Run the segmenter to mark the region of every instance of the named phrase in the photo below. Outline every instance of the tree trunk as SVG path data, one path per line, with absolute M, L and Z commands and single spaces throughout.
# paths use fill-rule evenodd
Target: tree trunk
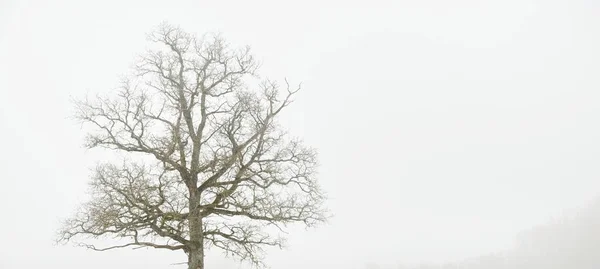
M 190 251 L 188 254 L 188 269 L 204 269 L 204 252 L 203 247 L 198 247 L 200 248 L 196 248 L 190 249 Z
M 204 269 L 204 255 L 203 232 L 202 221 L 200 217 L 200 213 L 197 207 L 199 204 L 200 198 L 197 193 L 191 193 L 189 201 L 190 212 L 189 219 L 189 228 L 191 245 L 189 250 L 188 257 L 188 269 Z

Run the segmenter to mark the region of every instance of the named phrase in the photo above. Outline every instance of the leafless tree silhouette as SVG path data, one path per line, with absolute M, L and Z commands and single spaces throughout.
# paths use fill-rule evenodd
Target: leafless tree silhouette
M 270 226 L 282 229 L 286 224 L 298 222 L 310 226 L 326 221 L 327 212 L 323 204 L 325 198 L 315 178 L 317 162 L 315 151 L 303 145 L 299 140 L 290 138 L 276 122 L 278 116 L 290 103 L 300 87 L 293 88 L 286 82 L 283 87 L 266 79 L 253 88 L 246 85 L 255 78 L 258 65 L 248 49 L 232 49 L 220 35 L 205 35 L 199 38 L 168 24 L 163 24 L 148 36 L 151 44 L 156 45 L 137 61 L 133 72 L 123 83 L 116 95 L 75 101 L 78 119 L 93 127 L 85 141 L 88 148 L 105 148 L 124 153 L 129 157 L 121 163 L 104 163 L 97 166 L 91 178 L 91 197 L 72 218 L 66 220 L 59 234 L 59 242 L 72 241 L 98 251 L 128 247 L 147 247 L 172 250 L 181 250 L 187 254 L 189 269 L 204 269 L 204 250 L 215 246 L 231 256 L 263 266 L 263 246 L 282 246 L 284 240 L 271 231 Z M 103 238 L 117 238 L 118 243 L 102 245 Z

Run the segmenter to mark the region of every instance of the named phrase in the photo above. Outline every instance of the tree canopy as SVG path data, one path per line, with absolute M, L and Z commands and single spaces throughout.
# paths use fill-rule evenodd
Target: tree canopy
M 316 179 L 317 163 L 316 152 L 285 132 L 277 122 L 278 117 L 301 87 L 292 87 L 286 80 L 283 86 L 271 80 L 258 80 L 257 70 L 259 66 L 248 47 L 237 49 L 231 47 L 220 35 L 208 34 L 197 37 L 165 22 L 148 36 L 153 47 L 137 60 L 132 73 L 124 79 L 117 93 L 75 101 L 78 120 L 90 127 L 85 146 L 92 148 L 105 148 L 126 154 L 124 161 L 100 163 L 92 172 L 90 185 L 91 197 L 64 225 L 59 234 L 61 242 L 74 241 L 98 251 L 127 247 L 146 247 L 184 251 L 188 257 L 188 268 L 204 269 L 204 249 L 217 248 L 228 254 L 257 265 L 262 265 L 263 246 L 282 246 L 284 242 L 270 227 L 283 229 L 286 224 L 297 223 L 313 226 L 326 220 L 325 197 Z M 117 237 L 119 243 L 105 245 L 101 239 Z

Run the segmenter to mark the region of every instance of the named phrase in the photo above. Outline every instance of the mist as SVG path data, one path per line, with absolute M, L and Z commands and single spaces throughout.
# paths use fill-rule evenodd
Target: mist
M 280 120 L 285 129 L 319 152 L 319 181 L 328 197 L 327 204 L 334 216 L 325 224 L 312 230 L 294 225 L 287 230 L 287 248 L 268 248 L 266 263 L 273 268 L 597 268 L 600 180 L 599 106 L 600 36 L 600 5 L 592 0 L 420 1 L 306 1 L 285 3 L 281 1 L 104 1 L 95 3 L 78 1 L 0 1 L 0 144 L 2 148 L 0 203 L 0 239 L 0 268 L 184 268 L 181 253 L 147 249 L 96 252 L 69 245 L 56 245 L 54 241 L 58 227 L 88 196 L 87 186 L 91 169 L 96 163 L 114 158 L 110 152 L 82 148 L 86 130 L 73 120 L 72 98 L 114 91 L 122 74 L 127 72 L 136 56 L 146 49 L 146 33 L 164 20 L 196 33 L 219 32 L 236 46 L 250 45 L 261 64 L 261 73 L 276 80 L 302 84 L 302 91 Z M 251 268 L 210 250 L 206 257 L 206 268 Z

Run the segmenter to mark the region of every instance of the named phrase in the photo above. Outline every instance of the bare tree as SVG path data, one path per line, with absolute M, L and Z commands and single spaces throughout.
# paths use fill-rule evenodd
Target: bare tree
M 124 80 L 117 95 L 76 101 L 78 119 L 94 128 L 87 136 L 86 146 L 90 148 L 102 147 L 124 153 L 128 158 L 121 163 L 104 163 L 97 166 L 91 178 L 91 197 L 72 218 L 68 219 L 59 233 L 59 242 L 73 241 L 97 251 L 128 247 L 145 247 L 184 251 L 188 257 L 188 269 L 203 269 L 205 249 L 213 247 L 242 260 L 263 266 L 263 246 L 282 246 L 284 240 L 268 227 L 283 228 L 286 224 L 298 222 L 311 226 L 327 220 L 323 194 L 315 179 L 316 153 L 298 140 L 290 138 L 277 124 L 276 120 L 281 111 L 289 105 L 300 88 L 291 88 L 287 81 L 284 88 L 269 80 L 259 82 L 255 90 L 246 86 L 256 75 L 258 65 L 248 49 L 233 49 L 218 35 L 208 35 L 198 38 L 168 24 L 163 24 L 148 37 L 155 46 L 139 59 L 131 76 Z M 107 244 L 107 239 L 117 239 L 117 243 Z

